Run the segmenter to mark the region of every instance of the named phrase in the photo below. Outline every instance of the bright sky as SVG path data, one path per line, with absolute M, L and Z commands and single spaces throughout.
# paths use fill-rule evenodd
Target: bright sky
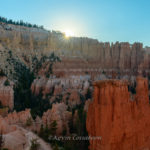
M 10 19 L 17 20 L 22 20 L 40 25 L 44 25 L 45 28 L 50 30 L 69 31 L 73 32 L 75 36 L 84 36 L 98 39 L 100 41 L 107 41 L 111 42 L 122 41 L 126 41 L 131 43 L 136 42 L 142 42 L 146 45 L 150 46 L 150 0 L 1 0 L 0 16 L 6 17 Z

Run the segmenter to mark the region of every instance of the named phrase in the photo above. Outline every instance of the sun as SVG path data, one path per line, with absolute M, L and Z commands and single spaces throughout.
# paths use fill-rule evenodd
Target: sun
M 65 33 L 65 37 L 68 37 L 66 38 L 70 37 L 74 36 L 74 35 L 73 31 L 69 30 L 65 30 L 64 33 Z

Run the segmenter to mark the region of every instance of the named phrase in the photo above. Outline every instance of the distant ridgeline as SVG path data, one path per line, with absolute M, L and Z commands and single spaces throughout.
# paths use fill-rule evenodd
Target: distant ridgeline
M 31 27 L 36 28 L 44 29 L 44 27 L 43 26 L 39 26 L 35 24 L 33 24 L 26 22 L 21 21 L 23 20 L 18 21 L 14 21 L 11 19 L 8 20 L 7 18 L 3 17 L 0 16 L 0 22 L 3 22 L 4 23 L 16 25 L 28 27 L 33 28 Z

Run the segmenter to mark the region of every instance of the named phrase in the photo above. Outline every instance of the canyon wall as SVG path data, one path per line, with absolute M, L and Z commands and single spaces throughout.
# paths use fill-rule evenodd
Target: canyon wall
M 142 78 L 138 77 L 137 79 L 136 94 L 132 96 L 128 89 L 128 84 L 126 81 L 114 80 L 108 80 L 96 82 L 94 85 L 94 101 L 89 106 L 87 116 L 87 121 L 86 123 L 89 136 L 95 137 L 96 136 L 101 137 L 101 139 L 95 140 L 90 140 L 90 145 L 89 149 L 92 150 L 149 150 L 150 148 L 150 109 L 148 91 L 148 84 L 147 79 Z
M 17 55 L 26 55 L 29 59 L 32 54 L 38 55 L 40 56 L 42 52 L 47 54 L 53 51 L 62 58 L 62 62 L 56 65 L 56 71 L 61 72 L 65 72 L 65 68 L 69 72 L 89 72 L 87 71 L 94 72 L 98 72 L 105 69 L 115 69 L 130 71 L 127 70 L 134 71 L 139 69 L 149 71 L 150 63 L 150 47 L 143 48 L 143 45 L 140 43 L 128 44 L 130 43 L 124 42 L 120 43 L 118 42 L 110 44 L 111 43 L 102 43 L 97 40 L 83 37 L 84 38 L 75 37 L 65 38 L 65 35 L 62 33 L 54 31 L 49 31 L 41 29 L 33 28 L 29 28 L 25 27 L 6 24 L 0 23 L 0 45 L 6 49 L 11 49 Z

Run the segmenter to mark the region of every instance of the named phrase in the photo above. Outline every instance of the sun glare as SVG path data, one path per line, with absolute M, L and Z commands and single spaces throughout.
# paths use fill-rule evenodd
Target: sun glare
M 65 30 L 64 32 L 66 37 L 68 38 L 69 37 L 75 36 L 74 35 L 73 31 L 69 30 Z

